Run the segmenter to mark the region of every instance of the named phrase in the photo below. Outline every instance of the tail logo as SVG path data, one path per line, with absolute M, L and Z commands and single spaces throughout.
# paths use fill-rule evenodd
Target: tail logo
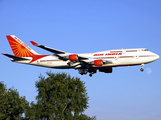
M 36 55 L 31 51 L 33 50 L 29 47 L 15 36 L 7 36 L 7 38 L 11 47 L 12 50 L 15 56 L 24 57 L 30 57 L 34 55 Z

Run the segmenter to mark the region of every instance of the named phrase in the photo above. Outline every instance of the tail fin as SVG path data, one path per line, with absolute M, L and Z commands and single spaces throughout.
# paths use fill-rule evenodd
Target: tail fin
M 15 56 L 22 57 L 33 57 L 31 56 L 36 55 L 39 53 L 37 53 L 28 46 L 15 36 L 13 35 L 8 35 L 10 36 L 6 36 L 10 45 L 13 52 Z

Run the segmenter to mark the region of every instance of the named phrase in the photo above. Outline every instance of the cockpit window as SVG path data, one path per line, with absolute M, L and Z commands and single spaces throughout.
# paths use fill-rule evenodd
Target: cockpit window
M 143 51 L 150 51 L 148 49 L 144 49 Z

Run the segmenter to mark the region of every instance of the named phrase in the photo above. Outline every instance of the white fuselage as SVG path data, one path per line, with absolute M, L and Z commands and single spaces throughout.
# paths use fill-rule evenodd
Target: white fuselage
M 137 65 L 149 63 L 154 61 L 158 59 L 160 57 L 156 54 L 151 52 L 146 49 L 142 48 L 137 48 L 139 49 L 124 49 L 110 50 L 98 52 L 92 53 L 77 54 L 77 55 L 82 56 L 83 56 L 87 57 L 91 59 L 106 60 L 110 61 L 111 62 L 107 64 L 103 64 L 101 67 L 106 67 L 111 66 L 109 67 L 126 66 Z M 75 69 L 80 67 L 77 66 L 80 63 L 78 62 L 77 62 L 71 66 L 68 65 L 69 60 L 65 61 L 61 60 L 55 55 L 48 55 L 48 56 L 38 59 L 35 61 L 30 63 L 30 62 L 32 59 L 32 58 L 29 60 L 15 61 L 14 59 L 13 62 L 15 62 L 40 66 L 52 68 L 58 68 L 62 69 L 71 68 Z M 91 65 L 93 66 L 91 67 L 100 67 L 100 66 Z M 85 61 L 88 62 L 88 61 L 89 60 Z M 76 65 L 77 67 L 75 67 Z
M 45 67 L 61 69 L 78 69 L 79 74 L 83 75 L 89 73 L 89 76 L 93 76 L 91 75 L 97 72 L 97 71 L 107 73 L 112 73 L 113 67 L 122 66 L 142 65 L 140 70 L 142 71 L 144 70 L 143 68 L 144 64 L 152 62 L 158 59 L 160 57 L 156 54 L 151 52 L 144 48 L 128 49 L 120 49 L 103 51 L 91 53 L 76 54 L 70 53 L 52 48 L 42 45 L 39 44 L 33 41 L 30 41 L 33 45 L 40 48 L 48 51 L 53 53 L 53 55 L 41 55 L 36 52 L 14 35 L 6 35 L 7 39 L 9 43 L 14 54 L 14 55 L 4 53 L 2 54 L 10 58 L 14 62 L 32 65 Z

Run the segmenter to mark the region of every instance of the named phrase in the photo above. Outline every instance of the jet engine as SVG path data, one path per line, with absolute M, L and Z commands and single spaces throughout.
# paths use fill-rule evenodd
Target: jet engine
M 72 61 L 77 61 L 78 59 L 78 55 L 74 54 L 70 54 L 72 55 L 64 56 L 63 59 L 64 59 Z
M 72 55 L 69 55 L 69 60 L 73 61 L 77 61 L 78 59 L 78 55 L 74 54 L 70 54 Z
M 94 63 L 95 66 L 102 66 L 103 65 L 103 61 L 101 60 L 95 60 Z

